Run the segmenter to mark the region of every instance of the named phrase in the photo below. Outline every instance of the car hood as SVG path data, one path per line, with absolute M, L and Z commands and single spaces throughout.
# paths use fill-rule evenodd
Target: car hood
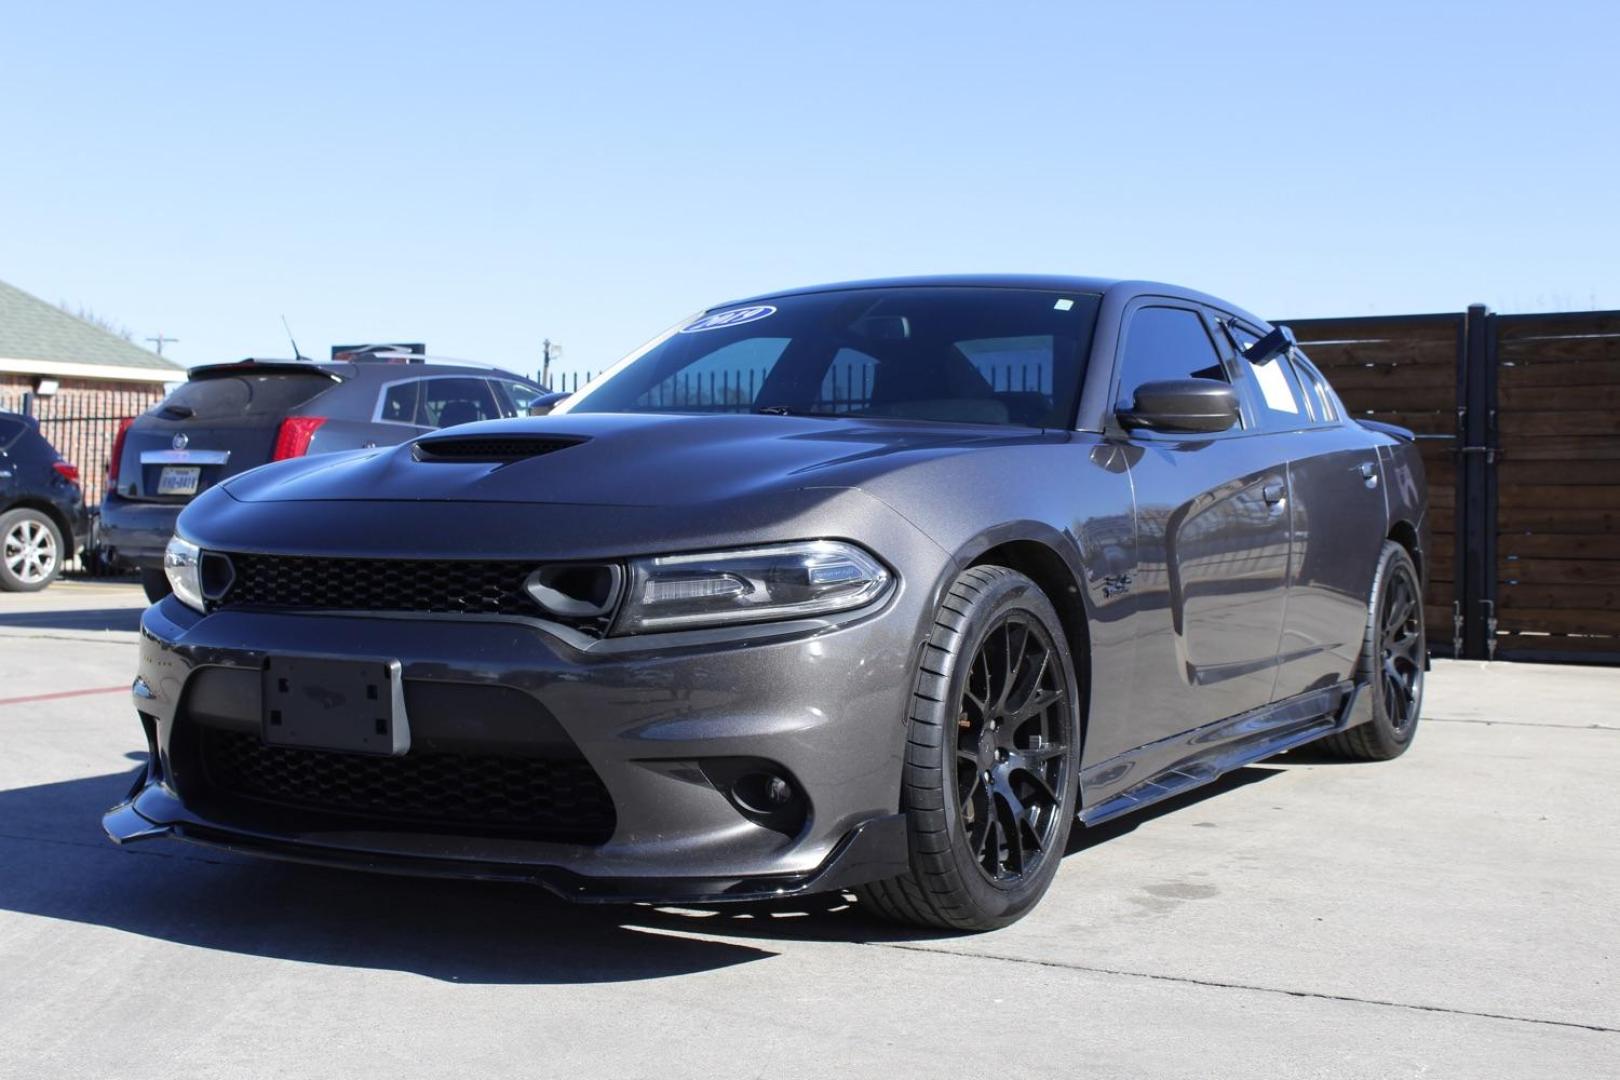
M 259 469 L 231 480 L 224 489 L 240 502 L 329 501 L 435 501 L 540 503 L 643 507 L 690 505 L 808 487 L 855 486 L 876 475 L 940 457 L 994 447 L 1065 439 L 1063 434 L 982 426 L 762 415 L 570 414 L 461 425 L 429 438 L 515 436 L 577 441 L 543 454 L 504 463 L 418 460 L 412 443 L 379 450 L 319 456 Z

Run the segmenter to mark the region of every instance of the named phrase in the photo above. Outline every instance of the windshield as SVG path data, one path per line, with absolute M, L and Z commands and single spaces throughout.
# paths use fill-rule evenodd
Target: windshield
M 559 412 L 749 413 L 768 412 L 1068 428 L 1071 422 L 1100 298 L 1096 294 L 986 287 L 895 287 L 803 294 L 718 310 L 667 332 L 571 399 Z

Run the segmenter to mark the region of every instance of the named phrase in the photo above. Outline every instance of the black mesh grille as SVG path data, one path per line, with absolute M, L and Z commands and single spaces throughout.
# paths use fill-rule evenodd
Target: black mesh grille
M 574 445 L 580 440 L 510 436 L 502 437 L 466 437 L 426 439 L 415 444 L 415 457 L 421 461 L 509 461 L 542 455 Z
M 201 739 L 204 767 L 211 789 L 224 796 L 243 797 L 310 810 L 469 833 L 497 832 L 562 842 L 599 845 L 610 837 L 616 821 L 611 797 L 592 767 L 582 757 L 542 758 L 413 751 L 400 757 L 380 757 L 266 746 L 255 733 L 207 729 Z
M 235 572 L 230 588 L 213 605 L 218 608 L 249 606 L 306 610 L 389 611 L 539 615 L 540 611 L 521 586 L 535 564 L 501 561 L 362 559 L 256 555 L 233 553 L 228 555 Z

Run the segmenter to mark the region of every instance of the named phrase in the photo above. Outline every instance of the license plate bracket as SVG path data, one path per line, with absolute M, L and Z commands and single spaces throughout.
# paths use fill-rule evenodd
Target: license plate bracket
M 200 484 L 200 466 L 166 466 L 161 469 L 158 484 L 158 495 L 189 495 L 197 493 Z
M 350 658 L 275 656 L 266 658 L 262 672 L 263 738 L 267 745 L 383 756 L 403 755 L 410 749 L 410 731 L 404 704 L 401 664 L 396 660 L 358 660 Z

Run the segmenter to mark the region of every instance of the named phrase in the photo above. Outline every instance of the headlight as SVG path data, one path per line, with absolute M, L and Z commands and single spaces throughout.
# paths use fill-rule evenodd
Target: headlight
M 894 578 L 876 558 L 854 545 L 832 541 L 814 541 L 738 550 L 658 557 L 632 561 L 629 566 L 630 584 L 614 630 L 622 635 L 727 624 L 814 617 L 863 607 L 884 596 Z
M 164 570 L 175 596 L 187 605 L 199 611 L 205 610 L 200 577 L 201 552 L 198 546 L 175 534 L 168 543 L 164 556 Z

